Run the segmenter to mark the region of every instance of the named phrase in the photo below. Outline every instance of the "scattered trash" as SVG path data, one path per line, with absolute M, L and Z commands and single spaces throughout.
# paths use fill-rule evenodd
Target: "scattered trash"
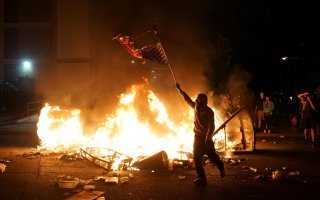
M 83 159 L 80 155 L 79 153 L 73 153 L 69 154 L 65 154 L 60 157 L 60 160 L 68 161 L 72 161 L 79 160 Z
M 119 177 L 105 177 L 105 183 L 110 184 L 118 184 L 119 182 Z
M 109 176 L 111 175 L 105 176 L 99 176 L 95 178 L 94 179 L 94 180 L 99 181 L 103 181 L 108 184 L 112 184 L 125 183 L 129 182 L 130 177 L 134 178 L 133 177 L 133 176 L 134 175 L 130 174 L 127 176 L 120 177 L 120 175 L 114 176 Z
M 119 182 L 123 184 L 124 183 L 128 183 L 129 181 L 129 177 L 121 177 L 119 180 Z
M 9 163 L 11 161 L 5 160 L 0 159 L 0 163 L 4 164 L 5 163 Z
M 246 166 L 242 166 L 242 169 L 246 171 L 249 171 L 250 169 L 250 167 Z
M 272 180 L 275 180 L 276 181 L 280 179 L 282 174 L 281 173 L 279 170 L 276 170 L 272 172 Z
M 181 180 L 186 179 L 186 176 L 180 175 L 178 176 L 178 180 Z
M 235 157 L 231 158 L 224 158 L 224 161 L 229 164 L 239 164 L 245 161 L 247 159 L 242 158 Z
M 281 180 L 290 181 L 302 181 L 299 176 L 300 176 L 300 171 L 296 170 L 292 170 L 287 167 L 283 167 L 281 171 L 280 170 L 276 170 L 272 171 L 272 176 L 271 174 L 272 180 L 277 181 Z
M 57 178 L 58 180 L 57 181 L 59 188 L 69 189 L 73 189 L 77 187 L 80 182 L 81 181 L 77 178 L 74 178 L 70 176 L 61 175 Z
M 229 158 L 229 160 L 228 158 L 226 162 L 230 164 L 237 164 L 237 161 L 234 159 Z
M 107 176 L 97 176 L 99 177 L 95 177 L 94 180 L 97 181 L 105 181 L 106 177 Z
M 165 151 L 161 151 L 151 156 L 148 156 L 141 159 L 134 163 L 133 162 L 133 166 L 137 167 L 140 169 L 168 169 L 168 156 L 166 152 Z
M 106 148 L 98 148 L 100 147 L 93 148 L 89 148 L 89 147 L 85 149 L 80 148 L 80 153 L 83 158 L 91 162 L 96 165 L 105 169 L 109 171 L 113 169 L 117 168 L 117 170 L 127 170 L 128 168 L 131 164 L 132 158 L 116 151 Z M 117 166 L 113 165 L 117 164 Z
M 72 189 L 74 189 L 79 184 L 79 180 L 59 180 L 58 182 L 59 188 Z
M 4 173 L 6 168 L 6 165 L 2 163 L 0 163 L 0 169 L 1 173 Z
M 257 169 L 252 167 L 250 167 L 250 171 L 257 172 Z
M 27 158 L 30 159 L 37 158 L 41 156 L 41 153 L 38 151 L 34 152 L 26 153 L 22 154 L 22 156 Z
M 91 191 L 95 189 L 95 185 L 84 185 L 84 190 L 88 191 L 92 190 Z
M 21 154 L 23 155 L 18 155 L 24 157 L 28 159 L 30 159 L 42 157 L 56 156 L 60 156 L 66 153 L 52 151 L 45 149 L 41 149 L 39 150 L 33 150 L 33 152 L 25 153 Z
M 84 184 L 91 184 L 93 180 L 91 179 L 87 179 L 89 180 L 85 180 Z
M 300 172 L 298 171 L 292 171 L 294 172 L 289 172 L 290 177 L 291 176 L 295 176 L 300 175 Z
M 133 179 L 134 177 L 135 176 L 131 173 L 128 174 L 128 175 L 130 179 Z

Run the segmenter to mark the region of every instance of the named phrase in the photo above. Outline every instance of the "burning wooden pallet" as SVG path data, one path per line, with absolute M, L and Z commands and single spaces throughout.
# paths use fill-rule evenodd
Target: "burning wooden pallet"
M 92 163 L 109 171 L 115 168 L 116 167 L 118 171 L 119 170 L 127 170 L 127 167 L 129 167 L 133 159 L 130 157 L 118 152 L 111 149 L 100 147 L 89 147 L 85 149 L 80 148 L 80 153 L 82 157 Z M 112 166 L 116 163 L 117 161 L 117 166 Z

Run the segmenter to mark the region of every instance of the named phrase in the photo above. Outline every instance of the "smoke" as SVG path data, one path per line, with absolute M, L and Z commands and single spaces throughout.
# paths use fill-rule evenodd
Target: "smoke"
M 233 113 L 240 108 L 246 107 L 249 111 L 253 108 L 255 99 L 255 95 L 250 89 L 249 85 L 252 80 L 252 74 L 245 69 L 242 65 L 235 65 L 225 81 L 225 86 L 222 93 L 213 95 L 213 106 L 217 109 L 221 116 L 228 118 Z
M 60 60 L 53 69 L 44 69 L 39 73 L 37 89 L 38 93 L 43 96 L 47 102 L 67 107 L 79 107 L 93 110 L 97 112 L 106 113 L 110 112 L 117 102 L 118 96 L 133 84 L 141 83 L 143 77 L 151 78 L 151 71 L 155 64 L 151 63 L 143 64 L 141 60 L 133 59 L 116 41 L 112 40 L 113 36 L 120 33 L 132 36 L 137 36 L 153 25 L 157 26 L 159 35 L 177 80 L 183 88 L 192 93 L 205 88 L 202 76 L 203 67 L 208 62 L 205 53 L 205 28 L 200 22 L 199 12 L 206 6 L 198 3 L 188 3 L 184 1 L 145 1 L 141 2 L 135 1 L 108 1 L 97 0 L 84 3 L 80 3 L 76 5 L 66 2 L 58 3 L 58 25 L 57 30 L 58 36 L 57 55 Z M 167 76 L 161 80 L 163 86 L 170 88 L 174 91 L 175 87 L 172 74 L 167 70 Z M 65 12 L 71 7 L 74 12 Z
M 62 60 L 55 69 L 43 70 L 38 86 L 38 92 L 45 97 L 45 101 L 51 104 L 69 108 L 80 108 L 88 114 L 85 120 L 86 124 L 97 124 L 105 120 L 106 115 L 112 113 L 117 105 L 120 94 L 125 92 L 134 84 L 142 83 L 144 77 L 148 79 L 156 93 L 168 108 L 168 113 L 178 113 L 187 107 L 175 89 L 174 75 L 176 80 L 191 97 L 195 97 L 198 92 L 210 94 L 210 88 L 207 86 L 203 71 L 209 62 L 208 53 L 208 32 L 201 17 L 209 2 L 161 1 L 113 1 L 95 0 L 82 4 L 72 5 L 74 13 L 78 10 L 82 12 L 68 16 L 69 23 L 65 22 L 64 26 L 58 27 L 58 37 L 65 37 L 69 38 L 57 47 L 61 57 L 66 57 L 63 53 L 67 53 L 80 51 L 86 59 L 80 57 L 72 58 L 70 62 Z M 161 66 L 164 70 L 166 75 L 160 79 L 155 80 L 151 70 L 159 66 L 154 63 L 146 63 L 129 55 L 118 42 L 111 39 L 119 33 L 131 36 L 138 36 L 153 25 L 157 26 L 159 35 L 173 71 L 173 75 L 167 66 Z M 239 76 L 237 71 L 228 84 L 231 92 L 245 96 L 245 80 L 249 79 L 249 75 Z M 63 8 L 67 2 L 61 2 L 58 9 Z M 77 10 L 76 6 L 83 6 Z M 70 20 L 70 17 L 78 18 Z M 57 16 L 63 19 L 63 16 Z M 70 35 L 75 37 L 66 37 Z

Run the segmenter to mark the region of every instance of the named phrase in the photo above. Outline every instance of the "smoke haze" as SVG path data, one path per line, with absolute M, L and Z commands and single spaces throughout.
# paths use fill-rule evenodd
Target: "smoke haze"
M 112 39 L 115 35 L 120 34 L 135 36 L 141 34 L 153 25 L 157 26 L 159 35 L 177 81 L 181 86 L 191 97 L 195 97 L 198 92 L 212 93 L 211 89 L 206 86 L 203 70 L 208 64 L 208 33 L 201 17 L 206 11 L 209 1 L 196 2 L 192 3 L 184 1 L 112 1 L 96 0 L 90 2 L 89 14 L 90 20 L 82 22 L 90 27 L 90 41 L 82 42 L 79 38 L 79 44 L 73 48 L 81 48 L 81 44 L 90 46 L 91 56 L 90 60 L 91 66 L 81 66 L 65 67 L 60 71 L 50 71 L 46 80 L 39 87 L 48 102 L 67 107 L 78 107 L 89 110 L 91 113 L 87 123 L 103 120 L 105 115 L 112 112 L 117 105 L 119 95 L 127 91 L 134 84 L 139 84 L 143 82 L 143 77 L 149 78 L 150 88 L 155 90 L 168 108 L 169 113 L 178 113 L 187 107 L 175 89 L 175 83 L 168 67 L 165 66 L 167 76 L 159 80 L 154 80 L 151 71 L 157 64 L 148 62 L 146 63 L 129 55 L 118 42 Z M 81 23 L 78 28 L 70 28 L 69 31 L 76 30 L 81 31 Z M 234 83 L 230 80 L 231 90 L 235 90 Z

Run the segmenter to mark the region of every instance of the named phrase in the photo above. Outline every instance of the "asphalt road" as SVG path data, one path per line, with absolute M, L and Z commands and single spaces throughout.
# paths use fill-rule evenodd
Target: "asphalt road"
M 4 172 L 0 174 L 0 199 L 7 200 L 25 199 L 48 200 L 70 199 L 83 190 L 83 184 L 73 189 L 60 189 L 57 184 L 57 177 L 67 175 L 78 178 L 84 182 L 95 185 L 95 192 L 102 191 L 105 200 L 155 200 L 172 199 L 176 200 L 211 199 L 319 199 L 320 177 L 320 148 L 314 147 L 309 143 L 303 146 L 300 135 L 290 133 L 283 129 L 281 133 L 267 134 L 257 133 L 256 142 L 256 149 L 252 152 L 234 154 L 229 158 L 224 158 L 226 177 L 221 178 L 216 167 L 208 162 L 205 166 L 208 182 L 208 186 L 194 186 L 192 181 L 196 175 L 194 169 L 185 169 L 181 167 L 175 167 L 171 170 L 163 169 L 132 171 L 124 171 L 117 175 L 121 177 L 129 177 L 129 181 L 125 183 L 112 184 L 99 180 L 93 180 L 100 176 L 108 176 L 107 171 L 83 159 L 62 159 L 63 155 L 54 153 L 40 154 L 34 149 L 38 143 L 36 133 L 14 132 L 1 132 L 0 137 L 0 160 L 6 167 Z

